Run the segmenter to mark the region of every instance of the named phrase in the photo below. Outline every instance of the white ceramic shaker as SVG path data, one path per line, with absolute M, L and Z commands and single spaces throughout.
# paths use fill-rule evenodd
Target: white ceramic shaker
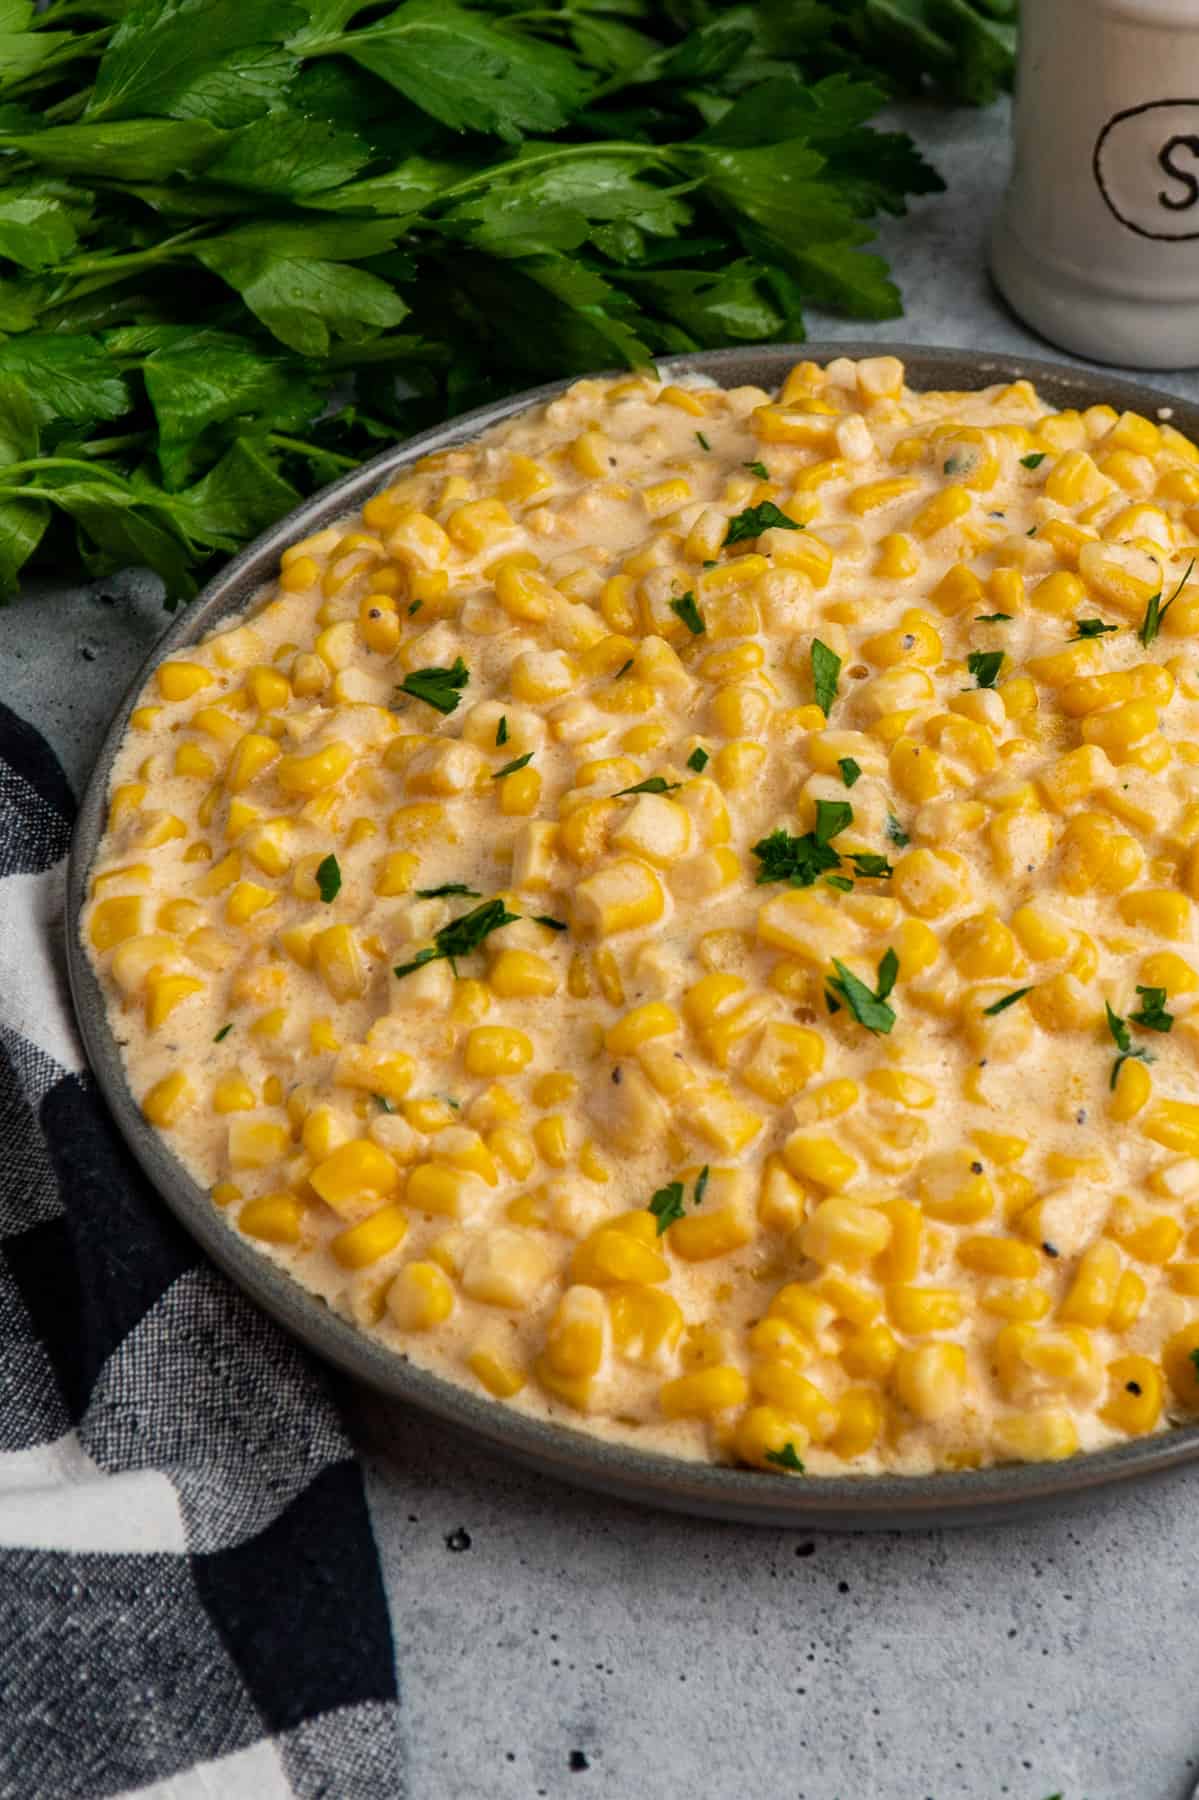
M 1052 342 L 1095 360 L 1144 368 L 1175 368 L 1199 364 L 1199 0 L 1023 0 L 1014 121 L 1014 166 L 993 230 L 990 262 L 996 283 L 1015 311 Z

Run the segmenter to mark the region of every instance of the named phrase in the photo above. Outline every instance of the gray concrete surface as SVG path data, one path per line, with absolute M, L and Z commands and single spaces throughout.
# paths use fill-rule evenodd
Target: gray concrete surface
M 802 1535 L 699 1523 L 605 1502 L 510 1469 L 417 1418 L 347 1386 L 344 1401 L 363 1455 L 391 1603 L 407 1723 L 408 1767 L 395 1800 L 742 1800 L 1188 1800 L 1199 1771 L 1199 1468 L 1103 1497 L 1034 1524 L 907 1536 Z M 1004 112 L 972 116 L 916 108 L 903 115 L 948 179 L 949 193 L 885 228 L 882 241 L 903 286 L 908 316 L 875 332 L 922 342 L 1053 354 L 1006 313 L 986 280 L 983 241 L 1007 156 Z M 85 778 L 108 715 L 165 621 L 148 586 L 135 580 L 69 596 L 35 593 L 0 613 L 0 696 L 47 731 L 76 784 Z M 864 335 L 857 325 L 811 316 L 811 336 Z M 1199 371 L 1156 381 L 1199 398 Z

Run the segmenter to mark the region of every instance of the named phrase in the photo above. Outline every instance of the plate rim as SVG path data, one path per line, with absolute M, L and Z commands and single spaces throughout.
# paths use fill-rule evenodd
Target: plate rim
M 72 1001 L 91 1073 L 130 1152 L 176 1219 L 243 1292 L 314 1352 L 383 1395 L 421 1410 L 490 1452 L 566 1482 L 630 1502 L 772 1528 L 887 1530 L 1001 1522 L 1069 1503 L 1091 1492 L 1174 1468 L 1199 1457 L 1199 1420 L 1060 1462 L 998 1465 L 975 1471 L 913 1475 L 822 1476 L 795 1482 L 747 1469 L 687 1461 L 520 1412 L 433 1372 L 359 1331 L 233 1231 L 136 1105 L 79 930 L 89 870 L 104 827 L 108 776 L 134 704 L 157 664 L 247 603 L 269 578 L 283 549 L 344 515 L 388 478 L 426 454 L 456 445 L 562 392 L 577 379 L 600 379 L 628 371 L 604 371 L 595 376 L 563 377 L 473 410 L 388 448 L 301 504 L 236 555 L 175 618 L 144 659 L 111 720 L 79 804 L 67 868 L 66 955 Z M 915 387 L 980 386 L 1027 377 L 1055 404 L 1109 402 L 1179 421 L 1188 435 L 1199 436 L 1199 406 L 1152 385 L 1085 364 L 898 341 L 845 339 L 801 344 L 750 346 L 659 359 L 661 373 L 703 373 L 725 385 L 776 383 L 797 360 L 895 355 L 904 362 Z

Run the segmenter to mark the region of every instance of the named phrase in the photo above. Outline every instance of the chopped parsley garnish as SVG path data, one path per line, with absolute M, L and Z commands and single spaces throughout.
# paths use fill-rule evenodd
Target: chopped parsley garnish
M 1196 1378 L 1199 1379 L 1199 1347 L 1190 1351 L 1189 1356 L 1194 1366 L 1196 1374 Z
M 411 672 L 400 685 L 400 691 L 428 704 L 444 715 L 452 713 L 460 702 L 461 692 L 469 683 L 469 672 L 462 658 L 458 657 L 450 668 L 432 667 Z
M 728 547 L 742 541 L 755 539 L 766 530 L 776 528 L 796 531 L 804 529 L 803 525 L 783 513 L 773 502 L 765 501 L 730 518 L 724 545 Z
M 557 932 L 564 932 L 568 930 L 568 924 L 550 915 L 532 915 L 534 922 L 538 923 Z
M 910 838 L 895 815 L 888 813 L 886 829 L 888 837 L 892 843 L 901 848 L 908 846 L 910 842 Z
M 953 476 L 963 472 L 972 466 L 973 458 L 966 456 L 956 456 L 948 459 L 943 465 L 943 474 L 947 476 Z
M 814 639 L 811 646 L 811 662 L 815 700 L 828 719 L 836 695 L 838 680 L 842 664 L 841 658 L 818 639 Z
M 340 890 L 342 883 L 341 871 L 336 857 L 331 854 L 323 859 L 316 869 L 316 878 L 320 899 L 326 904 L 332 903 Z
M 852 880 L 842 875 L 831 874 L 824 877 L 826 885 L 842 892 L 852 892 L 854 885 Z
M 888 949 L 878 964 L 876 990 L 872 991 L 838 959 L 832 959 L 836 975 L 827 982 L 830 1011 L 840 1010 L 840 1002 L 844 1003 L 860 1024 L 875 1034 L 890 1034 L 897 1016 L 886 1000 L 894 987 L 899 971 L 898 957 L 893 949 Z
M 838 767 L 841 773 L 844 784 L 847 788 L 852 788 L 860 777 L 862 772 L 860 766 L 855 759 L 848 757 L 838 759 Z
M 765 1461 L 784 1470 L 801 1474 L 805 1474 L 805 1466 L 798 1455 L 792 1442 L 788 1441 L 781 1451 L 765 1451 L 764 1456 Z
M 1075 635 L 1068 641 L 1074 641 L 1097 638 L 1105 634 L 1119 631 L 1119 626 L 1109 624 L 1098 618 L 1088 618 L 1075 620 Z
M 701 565 L 704 570 L 708 570 L 717 567 L 719 563 L 714 559 L 705 559 Z
M 1146 613 L 1138 632 L 1139 639 L 1144 647 L 1148 648 L 1158 635 L 1163 620 L 1189 579 L 1196 563 L 1193 558 L 1166 603 L 1162 606 L 1160 589 L 1147 603 Z
M 1121 1068 L 1126 1061 L 1137 1059 L 1150 1063 L 1157 1059 L 1144 1048 L 1133 1049 L 1127 1023 L 1115 1014 L 1109 1002 L 1105 1002 L 1106 1019 L 1109 1031 L 1120 1053 L 1114 1061 L 1108 1087 L 1114 1091 Z
M 761 865 L 755 881 L 759 885 L 785 881 L 796 887 L 810 887 L 824 874 L 840 886 L 840 879 L 829 872 L 839 870 L 841 859 L 829 841 L 852 822 L 854 812 L 848 802 L 820 800 L 817 804 L 817 819 L 814 831 L 796 837 L 780 828 L 762 839 L 751 848 Z
M 1143 1003 L 1139 1011 L 1129 1014 L 1130 1020 L 1146 1029 L 1168 1034 L 1172 1029 L 1175 1017 L 1166 1010 L 1167 991 L 1163 988 L 1138 985 L 1136 990 Z
M 408 616 L 412 617 L 423 607 L 423 600 L 417 599 L 412 602 L 408 608 Z
M 983 1009 L 983 1016 L 995 1016 L 1002 1013 L 1015 1004 L 1033 990 L 1034 986 L 1030 985 L 1011 992 Z
M 667 782 L 663 776 L 653 776 L 639 783 L 617 792 L 610 797 L 621 797 L 638 794 L 662 794 L 676 789 L 682 784 L 675 782 Z
M 967 669 L 974 676 L 977 686 L 982 689 L 994 687 L 1005 658 L 1004 651 L 992 651 L 988 652 L 972 652 L 967 658 Z
M 232 1021 L 222 1026 L 214 1036 L 213 1043 L 221 1043 L 229 1034 L 233 1028 Z
M 769 471 L 765 464 L 759 460 L 745 462 L 743 466 L 764 482 L 770 479 Z
M 684 1216 L 683 1184 L 676 1180 L 656 1191 L 651 1200 L 648 1209 L 657 1219 L 657 1236 L 663 1235 L 670 1225 Z
M 849 859 L 858 875 L 865 878 L 883 879 L 890 878 L 893 873 L 893 869 L 887 858 L 879 853 L 867 852 L 849 852 Z
M 693 1204 L 698 1207 L 703 1202 L 710 1177 L 710 1165 L 704 1165 L 696 1181 L 693 1196 Z
M 416 897 L 423 898 L 436 898 L 454 896 L 481 897 L 478 890 L 474 890 L 462 883 L 448 883 L 429 889 L 415 890 Z
M 492 779 L 497 780 L 519 771 L 527 766 L 532 760 L 535 752 L 529 752 L 504 765 L 493 773 Z
M 383 1112 L 389 1114 L 393 1114 L 396 1109 L 394 1103 L 386 1096 L 375 1092 L 372 1097 Z
M 412 961 L 394 967 L 396 977 L 402 977 L 435 960 L 448 960 L 457 976 L 456 958 L 465 956 L 477 948 L 490 933 L 518 920 L 520 916 L 508 911 L 503 901 L 497 897 L 444 926 L 435 933 L 433 946 L 420 951 Z
M 502 715 L 497 726 L 495 738 L 496 747 L 501 747 L 508 742 L 508 724 L 506 715 Z
M 823 845 L 846 829 L 853 821 L 853 808 L 848 802 L 819 799 L 816 803 L 816 817 L 815 837 L 818 844 Z
M 693 591 L 688 591 L 684 596 L 670 602 L 670 608 L 694 636 L 702 635 L 706 630 L 706 624 L 700 612 Z
M 1010 622 L 1013 616 L 1002 612 L 997 612 L 989 615 L 976 615 L 975 622 L 992 623 Z
M 633 665 L 633 659 L 629 657 L 615 673 L 614 679 L 619 679 L 624 676 Z
M 697 773 L 702 773 L 710 759 L 709 753 L 701 747 L 697 746 L 688 757 L 686 766 Z
M 1041 463 L 1045 460 L 1046 452 L 1034 452 L 1020 458 L 1020 462 L 1025 468 L 1033 470 L 1039 467 Z
M 706 452 L 710 451 L 711 447 L 709 441 L 703 432 L 696 430 L 695 435 L 702 449 Z

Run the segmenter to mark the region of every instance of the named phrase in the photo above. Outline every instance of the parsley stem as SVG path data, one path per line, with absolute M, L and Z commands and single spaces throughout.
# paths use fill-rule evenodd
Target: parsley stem
M 360 467 L 360 459 L 343 455 L 314 444 L 279 433 L 268 433 L 268 443 L 285 450 L 290 450 L 305 456 L 314 456 L 347 469 L 354 469 Z
M 145 251 L 121 252 L 110 255 L 87 255 L 75 258 L 58 265 L 55 272 L 60 275 L 103 273 L 116 269 L 127 271 L 155 264 L 171 258 L 179 246 L 189 243 L 204 232 L 205 226 L 191 226 Z

